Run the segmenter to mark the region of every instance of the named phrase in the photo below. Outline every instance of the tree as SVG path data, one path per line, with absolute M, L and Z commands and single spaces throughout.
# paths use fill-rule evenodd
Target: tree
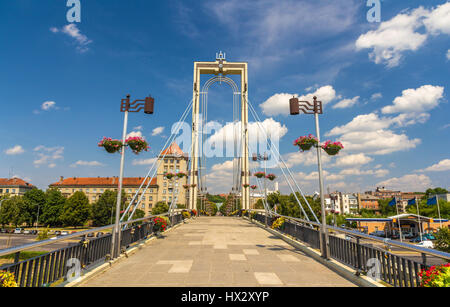
M 397 214 L 397 210 L 395 205 L 389 205 L 389 202 L 393 200 L 391 199 L 379 199 L 378 201 L 379 207 L 381 211 L 381 215 L 386 217 L 395 215 Z
M 434 189 L 430 188 L 426 190 L 425 195 L 427 197 L 439 194 L 445 194 L 449 193 L 446 189 L 438 187 Z
M 4 201 L 0 210 L 0 222 L 3 226 L 12 224 L 16 227 L 24 223 L 26 218 L 27 218 L 26 213 L 24 210 L 25 206 L 25 203 L 22 196 L 15 196 Z
M 48 189 L 45 194 L 45 202 L 41 209 L 40 217 L 39 218 L 40 223 L 51 227 L 55 227 L 63 225 L 61 218 L 66 200 L 66 199 L 58 189 Z
M 42 213 L 42 209 L 45 202 L 45 193 L 39 189 L 35 188 L 23 194 L 23 199 L 25 203 L 23 208 L 24 212 L 23 211 L 24 222 L 29 226 L 33 225 L 37 221 L 38 210 Z
M 76 227 L 79 226 L 83 226 L 89 219 L 91 215 L 91 210 L 87 196 L 81 191 L 76 191 L 71 197 L 66 200 L 61 218 L 64 226 L 72 226 Z
M 448 227 L 443 227 L 445 228 L 440 228 L 436 235 L 435 248 L 440 251 L 447 252 L 445 253 L 450 253 L 450 231 Z
M 152 210 L 152 215 L 158 215 L 163 214 L 169 211 L 169 207 L 167 203 L 165 202 L 159 201 L 161 202 L 157 202 L 155 206 Z

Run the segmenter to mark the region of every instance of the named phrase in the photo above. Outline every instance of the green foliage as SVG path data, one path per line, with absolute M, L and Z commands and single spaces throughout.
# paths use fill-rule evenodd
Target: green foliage
M 39 223 L 52 227 L 57 227 L 62 226 L 62 222 L 61 217 L 66 199 L 59 190 L 55 189 L 48 189 L 45 194 L 45 201 L 41 209 L 39 219 Z
M 11 224 L 17 227 L 25 222 L 29 219 L 28 214 L 26 210 L 26 206 L 25 202 L 21 196 L 15 196 L 2 202 L 2 206 L 0 210 L 0 224 L 7 225 Z
M 444 227 L 439 229 L 436 235 L 436 240 L 434 244 L 436 250 L 443 251 L 443 252 L 450 253 L 450 231 L 448 227 Z
M 67 199 L 64 205 L 63 212 L 61 218 L 64 226 L 72 226 L 76 227 L 79 226 L 83 226 L 89 219 L 91 214 L 91 210 L 87 196 L 81 191 L 76 191 L 71 197 Z
M 92 206 L 92 218 L 93 226 L 99 227 L 112 224 L 115 220 L 116 209 L 117 197 L 117 191 L 105 190 L 96 202 Z M 126 201 L 127 195 L 124 193 L 122 193 L 121 202 L 121 210 L 124 210 L 126 207 Z
M 38 235 L 37 239 L 35 240 L 40 241 L 47 240 L 49 237 L 49 230 L 48 228 L 44 230 L 39 232 Z
M 420 287 L 446 287 L 446 288 L 450 287 L 450 263 L 438 266 L 433 266 L 426 270 L 425 269 L 420 272 L 419 275 L 421 279 Z
M 255 205 L 255 209 L 264 209 L 264 205 L 262 200 L 260 199 L 258 199 Z
M 425 195 L 428 198 L 430 196 L 438 194 L 445 194 L 449 193 L 446 189 L 438 187 L 434 189 L 430 188 L 426 190 Z
M 378 201 L 379 207 L 381 211 L 381 215 L 386 217 L 395 215 L 397 214 L 397 210 L 395 205 L 393 206 L 389 206 L 389 202 L 393 199 L 379 199 Z
M 30 226 L 37 221 L 38 207 L 41 214 L 45 203 L 46 199 L 45 194 L 42 190 L 35 188 L 23 194 L 23 199 L 25 203 L 23 215 L 24 222 L 29 226 Z
M 224 203 L 226 200 L 226 198 L 219 195 L 212 195 L 208 193 L 206 195 L 207 202 L 208 201 L 216 203 Z
M 165 213 L 169 211 L 169 207 L 167 203 L 165 202 L 161 202 L 161 201 L 157 203 L 156 204 L 152 210 L 152 215 L 157 215 Z

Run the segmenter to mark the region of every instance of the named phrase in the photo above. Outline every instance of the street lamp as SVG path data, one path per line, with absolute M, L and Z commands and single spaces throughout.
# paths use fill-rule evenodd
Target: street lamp
M 264 153 L 264 155 L 253 153 L 252 158 L 253 161 L 264 161 L 264 175 L 265 173 L 264 180 L 264 192 L 265 208 L 266 212 L 265 217 L 265 225 L 267 228 L 268 224 L 268 213 L 267 195 L 267 185 L 266 181 L 267 165 L 268 156 L 267 153 Z
M 320 244 L 322 252 L 322 257 L 328 259 L 328 235 L 326 222 L 325 205 L 324 196 L 323 175 L 321 157 L 320 143 L 319 114 L 323 114 L 323 109 L 321 101 L 317 101 L 317 97 L 315 95 L 313 98 L 313 103 L 306 101 L 299 101 L 299 99 L 294 97 L 295 98 L 290 99 L 290 115 L 299 115 L 301 110 L 305 114 L 314 114 L 315 117 L 316 135 L 318 142 L 317 149 L 318 169 L 319 173 L 320 195 L 321 202 L 322 222 L 320 241 Z
M 123 135 L 122 142 L 124 145 L 126 141 L 128 118 L 128 112 L 136 113 L 144 110 L 145 114 L 154 114 L 154 98 L 150 97 L 151 96 L 147 97 L 143 100 L 136 100 L 130 103 L 130 95 L 127 95 L 126 98 L 121 100 L 121 107 L 120 111 L 124 112 L 124 116 Z M 111 255 L 111 259 L 117 258 L 120 254 L 120 221 L 121 201 L 123 178 L 124 164 L 125 154 L 125 150 L 123 147 L 121 151 L 120 174 L 118 188 L 117 200 L 116 207 L 116 215 L 115 224 L 112 235 Z

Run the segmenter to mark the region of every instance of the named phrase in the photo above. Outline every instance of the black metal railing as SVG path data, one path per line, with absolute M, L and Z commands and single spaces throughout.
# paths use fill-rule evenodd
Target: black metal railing
M 361 239 L 371 239 L 375 241 L 380 240 L 367 235 L 359 235 L 353 231 L 329 227 L 332 231 L 347 233 L 350 237 L 344 239 L 330 233 L 328 237 L 329 256 L 334 259 L 356 270 L 358 274 L 365 274 L 371 276 L 375 272 L 377 278 L 395 287 L 416 287 L 420 286 L 420 270 L 430 268 L 426 263 L 426 256 L 425 252 L 444 259 L 448 259 L 449 254 L 437 251 L 426 251 L 416 247 L 399 243 L 389 242 L 400 247 L 404 246 L 405 250 L 418 250 L 414 252 L 422 253 L 422 262 L 415 261 L 392 253 L 379 247 L 369 246 L 361 242 Z M 285 217 L 286 219 L 283 226 L 278 231 L 289 235 L 302 242 L 306 243 L 313 248 L 320 249 L 320 231 L 316 225 L 310 227 L 306 224 L 315 224 L 308 221 L 303 221 L 299 222 L 300 219 Z M 254 213 L 249 216 L 264 225 L 266 216 L 261 213 Z M 267 217 L 268 226 L 272 225 L 273 221 L 277 220 L 277 215 L 271 215 Z
M 48 286 L 58 281 L 67 281 L 68 270 L 77 262 L 82 270 L 86 272 L 94 266 L 105 262 L 111 251 L 112 234 L 106 234 L 100 237 L 87 240 L 84 238 L 79 242 L 63 248 L 32 258 L 12 264 L 4 265 L 0 270 L 4 270 L 9 272 L 14 273 L 15 279 L 19 287 L 39 287 Z M 140 225 L 136 225 L 121 231 L 121 250 L 126 249 L 135 243 L 146 239 L 153 234 L 153 220 Z M 183 218 L 181 214 L 174 214 L 172 227 L 182 222 Z M 92 229 L 91 233 L 96 231 L 106 229 L 103 226 L 102 228 Z M 19 255 L 20 251 L 15 253 L 17 260 Z M 88 231 L 83 232 L 84 235 L 90 232 Z M 46 244 L 51 244 L 51 241 Z

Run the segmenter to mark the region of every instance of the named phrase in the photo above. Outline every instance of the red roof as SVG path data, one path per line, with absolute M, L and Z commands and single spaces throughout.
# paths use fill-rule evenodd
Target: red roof
M 4 178 L 0 178 L 0 186 L 21 186 L 34 187 L 33 185 L 19 178 L 14 178 L 8 179 Z
M 55 186 L 59 187 L 64 186 L 117 186 L 119 181 L 119 177 L 99 177 L 81 178 L 73 177 L 71 178 L 63 179 L 58 182 L 52 184 L 49 186 Z M 129 177 L 127 178 L 123 178 L 123 186 L 140 186 L 145 178 L 142 177 L 137 177 L 133 178 Z M 151 181 L 150 185 L 156 185 L 157 181 L 155 177 Z M 150 179 L 148 178 L 144 184 L 148 184 Z
M 183 156 L 184 154 L 180 147 L 174 142 L 167 148 L 161 152 L 161 156 L 165 155 L 168 156 Z

